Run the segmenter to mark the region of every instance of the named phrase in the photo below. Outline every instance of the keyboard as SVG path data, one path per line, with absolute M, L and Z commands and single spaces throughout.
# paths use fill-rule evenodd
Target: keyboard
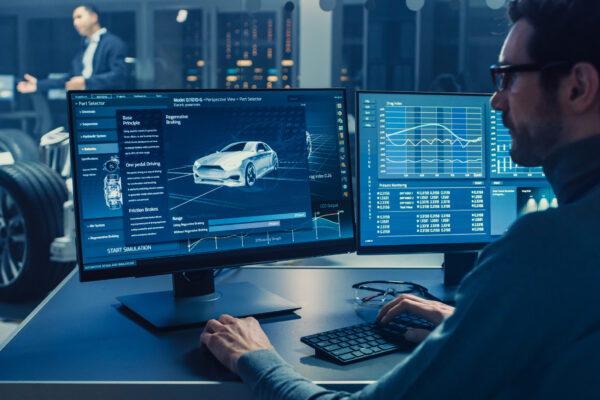
M 409 349 L 416 345 L 405 340 L 403 334 L 410 328 L 418 328 L 430 330 L 434 328 L 433 324 L 413 314 L 401 314 L 385 325 L 378 322 L 369 322 L 301 337 L 300 341 L 315 349 L 316 356 L 340 364 L 348 364 L 383 355 L 402 349 Z

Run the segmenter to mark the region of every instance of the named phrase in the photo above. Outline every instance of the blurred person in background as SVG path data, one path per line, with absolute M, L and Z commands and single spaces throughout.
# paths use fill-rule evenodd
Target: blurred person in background
M 104 29 L 100 24 L 98 8 L 88 3 L 75 8 L 73 12 L 73 24 L 78 33 L 84 38 L 82 47 L 72 61 L 70 73 L 66 77 L 57 79 L 40 79 L 28 74 L 24 75 L 25 80 L 18 83 L 17 90 L 21 93 L 31 93 L 56 88 L 71 90 L 121 89 L 125 87 L 127 72 L 125 61 L 126 46 L 120 38 Z

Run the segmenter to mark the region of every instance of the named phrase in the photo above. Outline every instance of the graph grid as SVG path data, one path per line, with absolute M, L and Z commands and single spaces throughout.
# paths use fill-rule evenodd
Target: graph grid
M 491 177 L 498 178 L 514 177 L 525 178 L 531 177 L 534 178 L 544 178 L 543 168 L 539 167 L 524 167 L 513 162 L 510 156 L 510 152 L 512 139 L 508 130 L 502 122 L 501 113 L 492 109 L 490 120 L 490 133 Z
M 441 177 L 446 178 L 482 177 L 484 173 L 483 152 L 483 111 L 481 107 L 387 106 L 386 106 L 379 109 L 380 131 L 380 146 L 379 175 L 380 179 L 405 177 L 410 178 L 422 177 L 429 178 Z

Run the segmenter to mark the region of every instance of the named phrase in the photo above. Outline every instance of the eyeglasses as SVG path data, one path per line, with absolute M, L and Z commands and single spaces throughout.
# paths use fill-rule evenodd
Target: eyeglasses
M 360 303 L 379 304 L 390 300 L 402 294 L 413 294 L 430 300 L 441 301 L 430 293 L 427 288 L 416 283 L 401 281 L 393 281 L 377 280 L 375 281 L 367 281 L 357 283 L 351 286 L 355 291 L 355 300 Z
M 491 74 L 493 85 L 498 92 L 509 88 L 512 83 L 514 73 L 521 72 L 532 72 L 560 68 L 570 68 L 573 64 L 572 62 L 564 61 L 552 61 L 554 62 L 542 63 L 535 63 L 512 65 L 504 65 L 496 64 L 489 67 Z

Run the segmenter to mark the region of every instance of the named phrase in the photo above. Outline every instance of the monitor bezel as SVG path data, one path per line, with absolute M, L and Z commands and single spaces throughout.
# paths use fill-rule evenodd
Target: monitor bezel
M 425 244 L 385 245 L 387 246 L 366 246 L 361 244 L 361 205 L 360 150 L 360 121 L 358 116 L 360 103 L 359 102 L 361 94 L 367 95 L 372 94 L 415 95 L 436 95 L 459 96 L 468 96 L 491 97 L 493 94 L 483 93 L 435 92 L 407 91 L 356 90 L 355 104 L 356 136 L 355 143 L 356 177 L 357 177 L 355 190 L 357 198 L 356 203 L 357 216 L 356 227 L 356 251 L 358 255 L 390 254 L 397 253 L 420 253 L 424 252 L 447 253 L 470 251 L 476 251 L 480 250 L 492 241 L 467 243 L 447 243 Z M 484 146 L 484 155 L 487 161 L 488 156 L 487 148 Z
M 225 257 L 219 253 L 198 254 L 185 256 L 181 255 L 142 260 L 138 265 L 130 267 L 117 267 L 108 269 L 86 270 L 83 265 L 81 224 L 79 212 L 78 180 L 77 174 L 73 172 L 73 198 L 75 215 L 76 243 L 76 250 L 80 282 L 130 277 L 140 277 L 170 274 L 181 272 L 225 268 L 236 266 L 261 263 L 268 263 L 299 258 L 316 257 L 338 254 L 350 253 L 356 251 L 356 226 L 352 184 L 349 187 L 348 203 L 350 210 L 353 234 L 351 238 L 321 241 L 309 243 L 289 244 L 243 250 L 230 250 Z M 275 89 L 168 89 L 110 90 L 90 90 L 68 91 L 67 98 L 69 117 L 70 152 L 72 167 L 72 171 L 76 171 L 77 162 L 74 135 L 74 128 L 72 104 L 72 95 L 91 94 L 151 93 L 175 93 L 256 92 L 305 92 L 309 91 L 336 92 L 343 96 L 345 119 L 344 138 L 347 157 L 350 160 L 350 151 L 348 133 L 348 118 L 346 92 L 344 88 L 297 88 L 289 89 L 277 88 Z M 352 176 L 351 166 L 348 162 L 348 177 Z

